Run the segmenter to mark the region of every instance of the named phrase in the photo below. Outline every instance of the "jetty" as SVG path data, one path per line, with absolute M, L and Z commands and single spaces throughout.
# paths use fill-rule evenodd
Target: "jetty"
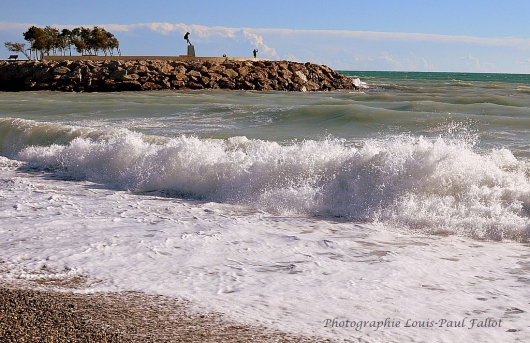
M 324 65 L 286 61 L 272 61 L 260 58 L 216 57 L 199 57 L 183 55 L 179 56 L 46 56 L 40 61 L 0 61 L 0 91 L 27 91 L 40 90 L 90 92 L 128 91 L 206 89 L 300 91 L 316 91 L 353 90 L 359 88 L 351 78 L 339 73 Z

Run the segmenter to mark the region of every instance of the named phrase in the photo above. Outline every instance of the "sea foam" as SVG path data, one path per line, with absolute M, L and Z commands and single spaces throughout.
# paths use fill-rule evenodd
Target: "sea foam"
M 530 183 L 527 162 L 517 160 L 507 148 L 479 152 L 468 140 L 454 137 L 430 139 L 404 135 L 368 140 L 354 146 L 343 140 L 331 139 L 295 141 L 287 144 L 234 136 L 225 140 L 180 136 L 172 139 L 158 140 L 124 129 L 101 132 L 31 123 L 25 123 L 27 129 L 20 129 L 21 122 L 16 122 L 17 129 L 11 129 L 9 138 L 14 144 L 2 140 L 3 155 L 11 155 L 34 168 L 52 170 L 69 179 L 88 180 L 116 189 L 138 192 L 158 192 L 165 195 L 239 204 L 278 214 L 299 214 L 313 216 L 330 216 L 347 220 L 387 223 L 394 227 L 423 233 L 458 234 L 482 239 L 527 241 L 529 236 Z M 35 144 L 31 130 L 48 132 L 47 144 Z

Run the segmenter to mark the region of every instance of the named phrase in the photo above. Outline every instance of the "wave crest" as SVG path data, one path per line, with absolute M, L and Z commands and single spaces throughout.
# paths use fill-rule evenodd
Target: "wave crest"
M 454 233 L 482 239 L 527 241 L 529 236 L 530 186 L 527 163 L 516 159 L 509 150 L 501 149 L 478 153 L 466 139 L 450 138 L 427 139 L 422 137 L 397 136 L 382 140 L 365 140 L 361 146 L 351 146 L 339 139 L 309 140 L 283 145 L 274 142 L 235 137 L 225 140 L 213 140 L 184 136 L 164 141 L 152 142 L 143 135 L 126 130 L 108 132 L 104 135 L 77 134 L 63 128 L 55 135 L 69 137 L 66 144 L 31 145 L 25 144 L 16 154 L 16 158 L 35 166 L 59 170 L 70 178 L 94 181 L 118 189 L 126 189 L 138 192 L 157 191 L 171 194 L 246 205 L 275 213 L 341 217 L 350 220 L 388 223 L 392 225 L 424 233 Z

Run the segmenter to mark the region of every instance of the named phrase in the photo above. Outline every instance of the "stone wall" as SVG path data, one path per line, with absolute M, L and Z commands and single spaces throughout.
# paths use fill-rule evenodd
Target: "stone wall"
M 327 91 L 343 89 L 356 89 L 352 79 L 334 71 L 327 66 L 286 61 L 189 61 L 150 60 L 122 61 L 117 60 L 97 61 L 84 60 L 78 61 L 44 61 L 0 62 L 0 91 L 18 91 L 43 90 L 89 92 L 157 90 L 168 89 L 226 89 L 249 90 L 306 91 Z

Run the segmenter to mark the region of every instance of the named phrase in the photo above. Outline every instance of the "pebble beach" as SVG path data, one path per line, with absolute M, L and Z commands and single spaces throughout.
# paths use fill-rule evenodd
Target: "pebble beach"
M 134 292 L 83 294 L 54 290 L 22 288 L 22 285 L 4 284 L 0 286 L 0 341 L 5 342 L 44 342 L 48 343 L 77 342 L 150 342 L 154 343 L 169 342 L 300 342 L 333 342 L 328 339 L 297 336 L 256 326 L 241 325 L 223 318 L 219 313 L 200 313 L 191 309 L 186 301 Z

